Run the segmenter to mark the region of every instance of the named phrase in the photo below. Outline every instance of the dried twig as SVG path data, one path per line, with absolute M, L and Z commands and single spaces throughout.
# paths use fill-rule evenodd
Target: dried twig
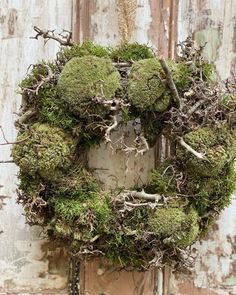
M 106 143 L 107 143 L 111 142 L 110 135 L 112 130 L 114 130 L 118 125 L 117 115 L 114 115 L 113 117 L 113 121 L 112 125 L 108 126 L 105 133 L 105 139 Z
M 187 113 L 188 116 L 191 116 L 203 103 L 207 100 L 203 99 L 198 101 L 189 109 L 189 111 Z
M 200 159 L 207 160 L 204 154 L 202 153 L 200 153 L 195 150 L 189 145 L 186 143 L 182 137 L 179 137 L 179 141 L 180 145 L 184 147 L 184 148 L 195 156 Z
M 123 107 L 127 107 L 131 105 L 128 103 L 126 103 L 122 100 L 118 99 L 114 99 L 108 100 L 104 97 L 100 96 L 98 96 L 94 98 L 93 101 L 98 103 L 101 104 L 106 107 L 111 111 L 117 111 L 123 108 Z
M 136 146 L 137 147 L 130 147 L 123 143 L 124 147 L 124 148 L 121 149 L 128 154 L 129 153 L 135 152 L 135 156 L 142 155 L 147 152 L 150 148 L 146 138 L 141 134 L 142 135 L 137 136 L 134 141 Z M 143 148 L 141 149 L 139 148 L 143 146 Z
M 166 77 L 168 85 L 176 101 L 177 102 L 180 109 L 180 111 L 183 107 L 181 99 L 178 93 L 178 91 L 174 82 L 173 79 L 171 71 L 166 62 L 163 58 L 159 59 L 159 60 L 164 72 L 165 72 Z
M 54 78 L 54 74 L 50 66 L 46 64 L 41 64 L 39 65 L 46 68 L 48 73 L 46 77 L 42 75 L 39 75 L 41 79 L 39 80 L 34 79 L 36 80 L 35 86 L 34 84 L 32 87 L 33 88 L 21 87 L 21 88 L 23 91 L 24 94 L 24 91 L 34 93 L 38 96 L 39 91 L 42 86 L 47 82 L 48 82 Z
M 118 197 L 122 197 L 124 199 L 128 199 L 132 198 L 143 199 L 145 200 L 158 202 L 159 201 L 163 198 L 162 197 L 160 194 L 152 194 L 146 193 L 143 189 L 141 192 L 135 191 L 124 190 L 124 191 L 119 194 Z
M 15 122 L 15 126 L 24 124 L 25 122 L 36 114 L 36 111 L 32 109 L 30 109 L 28 110 L 18 118 Z
M 0 164 L 10 163 L 14 163 L 14 161 L 12 160 L 4 160 L 6 161 L 2 160 L 1 159 Z
M 2 143 L 0 143 L 0 145 L 8 145 L 19 144 L 25 141 L 29 138 L 29 136 L 23 139 L 18 141 L 14 141 L 12 142 L 8 140 L 7 139 L 5 135 L 5 133 L 1 125 L 0 124 L 0 129 L 4 140 L 6 141 Z
M 54 30 L 50 30 L 44 31 L 39 28 L 36 26 L 34 26 L 34 30 L 37 33 L 35 37 L 31 37 L 31 39 L 36 39 L 37 41 L 39 37 L 45 38 L 46 42 L 51 39 L 56 41 L 60 43 L 60 45 L 65 46 L 72 46 L 73 44 L 72 40 L 71 42 L 72 37 L 72 33 L 64 30 L 67 34 L 65 35 L 59 34 L 60 37 L 56 36 L 54 32 L 56 31 Z

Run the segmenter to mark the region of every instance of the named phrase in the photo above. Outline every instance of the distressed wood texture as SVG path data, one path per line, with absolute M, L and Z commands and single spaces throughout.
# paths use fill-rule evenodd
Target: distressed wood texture
M 183 277 L 179 276 L 177 280 L 172 279 L 172 293 L 176 295 L 186 295 L 190 294 L 197 295 L 236 295 L 236 201 L 234 197 L 231 205 L 223 212 L 206 239 L 197 244 L 199 255 L 193 276 L 191 277 Z M 181 0 L 179 5 L 178 20 L 178 40 L 183 40 L 189 35 L 193 35 L 197 43 L 202 45 L 206 42 L 208 42 L 205 48 L 205 55 L 209 60 L 214 62 L 219 73 L 223 79 L 235 75 L 236 71 L 236 4 L 235 0 L 219 1 L 221 0 Z
M 45 240 L 40 236 L 40 229 L 36 228 L 31 228 L 25 224 L 25 219 L 23 215 L 21 206 L 16 204 L 15 191 L 17 183 L 17 168 L 12 164 L 0 164 L 0 184 L 4 186 L 0 191 L 0 195 L 10 196 L 4 200 L 6 204 L 0 212 L 0 230 L 4 231 L 0 235 L 0 294 L 33 294 L 37 295 L 42 294 L 65 294 L 67 279 L 67 258 L 65 252 L 61 249 Z M 13 123 L 16 117 L 14 114 L 19 108 L 21 101 L 21 96 L 16 94 L 18 82 L 23 78 L 30 64 L 35 63 L 39 60 L 54 57 L 58 49 L 58 45 L 54 42 L 48 42 L 45 46 L 42 40 L 30 40 L 29 37 L 34 35 L 33 26 L 36 25 L 42 28 L 48 29 L 48 28 L 61 30 L 66 29 L 71 30 L 71 25 L 72 1 L 68 0 L 47 0 L 43 1 L 35 0 L 0 0 L 0 7 L 0 124 L 3 128 L 7 138 L 11 141 L 15 139 L 16 133 Z M 11 158 L 10 151 L 10 146 L 0 146 L 0 160 L 7 160 Z M 1 134 L 0 136 L 0 142 L 4 142 Z

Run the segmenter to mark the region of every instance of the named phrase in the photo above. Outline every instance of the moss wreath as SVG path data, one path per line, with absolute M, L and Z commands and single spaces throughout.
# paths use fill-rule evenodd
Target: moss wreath
M 187 266 L 190 246 L 204 235 L 221 210 L 229 205 L 231 196 L 235 188 L 236 178 L 233 165 L 236 154 L 235 114 L 236 110 L 235 84 L 218 80 L 213 66 L 202 57 L 202 47 L 196 48 L 190 38 L 181 43 L 181 53 L 174 61 L 157 58 L 148 46 L 137 44 L 123 44 L 114 48 L 106 48 L 88 41 L 79 44 L 55 38 L 62 46 L 55 60 L 51 62 L 42 61 L 34 66 L 20 84 L 23 101 L 21 112 L 16 124 L 19 131 L 17 140 L 12 150 L 13 160 L 20 167 L 19 178 L 18 202 L 23 205 L 28 224 L 43 226 L 51 239 L 62 241 L 77 256 L 103 255 L 119 267 L 142 270 L 171 263 L 174 267 Z M 120 126 L 125 126 L 131 122 L 136 136 L 132 146 L 128 146 L 123 139 L 119 141 L 119 147 L 126 153 L 134 153 L 140 157 L 154 144 L 159 136 L 163 135 L 171 141 L 172 155 L 161 163 L 159 167 L 150 172 L 149 182 L 142 187 L 129 189 L 119 189 L 112 191 L 105 191 L 102 184 L 93 175 L 86 162 L 86 155 L 90 147 L 104 141 L 114 149 L 119 148 L 112 139 L 112 132 Z M 51 38 L 49 31 L 43 34 L 39 31 L 37 37 Z

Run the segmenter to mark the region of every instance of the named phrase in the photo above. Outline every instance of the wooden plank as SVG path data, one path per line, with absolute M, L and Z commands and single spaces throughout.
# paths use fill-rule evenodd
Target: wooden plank
M 0 195 L 9 196 L 4 200 L 5 204 L 0 215 L 0 230 L 4 230 L 0 237 L 0 294 L 66 294 L 67 280 L 67 259 L 65 251 L 53 244 L 42 238 L 41 229 L 36 227 L 30 227 L 25 224 L 25 219 L 21 205 L 16 204 L 15 190 L 18 183 L 17 176 L 18 170 L 14 164 L 0 164 L 0 184 L 5 186 L 0 189 Z M 18 112 L 21 101 L 21 96 L 17 94 L 19 81 L 26 75 L 28 67 L 42 59 L 46 60 L 54 58 L 58 49 L 57 42 L 50 41 L 45 45 L 42 40 L 37 41 L 29 38 L 34 35 L 33 26 L 36 25 L 44 29 L 55 29 L 60 32 L 64 29 L 71 30 L 71 23 L 72 1 L 68 0 L 47 0 L 43 1 L 33 0 L 0 0 L 0 66 L 1 70 L 0 77 L 0 124 L 3 128 L 8 139 L 13 142 L 17 134 L 14 126 L 15 112 Z M 7 160 L 11 158 L 11 146 L 0 146 L 0 160 Z M 0 134 L 0 142 L 4 141 Z
M 157 1 L 153 0 L 146 0 L 132 1 L 122 0 L 112 1 L 92 1 L 85 6 L 85 2 L 81 0 L 77 7 L 82 15 L 80 15 L 80 35 L 81 39 L 90 36 L 91 39 L 105 45 L 116 44 L 120 42 L 122 38 L 129 42 L 136 41 L 150 43 L 157 50 L 160 55 L 167 57 L 174 57 L 175 53 L 175 46 L 177 39 L 177 14 L 178 0 Z M 116 271 L 108 264 L 101 260 L 95 259 L 86 261 L 81 265 L 80 284 L 80 289 L 81 295 L 87 294 L 92 295 L 105 294 L 144 295 L 165 295 L 168 291 L 167 284 L 169 284 L 168 270 L 160 271 L 153 270 L 145 273 L 136 272 Z M 116 169 L 116 177 L 119 181 L 119 185 L 131 185 L 133 180 L 132 177 L 124 177 L 125 166 L 123 156 L 114 154 L 103 146 L 101 146 L 90 153 L 90 164 L 107 168 L 100 171 L 112 171 L 109 169 Z M 155 156 L 157 160 L 161 155 L 152 150 L 150 155 L 141 163 L 139 158 L 139 163 L 135 163 L 135 159 L 129 159 L 130 171 L 134 165 L 134 171 L 139 166 L 143 169 L 146 174 L 150 167 L 150 163 L 155 164 Z M 106 187 L 111 187 L 115 184 L 110 182 L 107 174 L 100 173 L 99 178 L 105 181 Z M 163 148 L 166 154 L 170 153 L 165 141 Z M 163 154 L 163 149 L 157 148 L 155 149 Z M 104 27 L 104 22 L 110 24 Z

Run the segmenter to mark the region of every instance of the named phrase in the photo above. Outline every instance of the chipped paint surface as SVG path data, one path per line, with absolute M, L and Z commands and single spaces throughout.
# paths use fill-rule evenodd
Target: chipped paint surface
M 22 214 L 22 207 L 16 204 L 15 193 L 17 182 L 17 168 L 12 164 L 0 164 L 0 184 L 4 186 L 0 189 L 0 195 L 8 196 L 4 201 L 5 204 L 0 213 L 0 230 L 3 230 L 0 236 L 0 294 L 30 294 L 31 292 L 37 295 L 44 294 L 65 294 L 67 278 L 67 258 L 65 253 L 60 247 L 50 244 L 41 237 L 39 228 L 31 228 L 25 224 L 25 219 Z M 18 82 L 23 78 L 29 65 L 43 58 L 53 58 L 58 49 L 58 45 L 54 42 L 49 42 L 45 47 L 42 41 L 30 40 L 29 37 L 35 35 L 32 28 L 34 24 L 45 29 L 49 28 L 61 30 L 66 29 L 70 30 L 71 26 L 71 9 L 72 1 L 66 0 L 48 0 L 44 1 L 34 0 L 0 0 L 0 66 L 1 70 L 0 79 L 0 124 L 3 128 L 8 140 L 14 140 L 16 136 L 16 132 L 13 123 L 16 117 L 14 114 L 19 108 L 21 101 L 20 96 L 16 94 Z M 6 160 L 10 159 L 10 146 L 0 146 L 0 160 Z M 4 141 L 0 135 L 0 142 Z
M 205 295 L 232 295 L 236 294 L 236 201 L 234 198 L 232 203 L 221 215 L 207 238 L 196 245 L 199 254 L 193 275 L 187 278 L 179 276 L 175 281 L 172 277 L 172 284 L 173 294 L 178 295 L 188 294 Z M 201 45 L 208 41 L 204 51 L 205 56 L 211 61 L 215 63 L 218 72 L 223 79 L 225 79 L 235 74 L 236 64 L 236 6 L 234 0 L 224 1 L 206 0 L 202 1 L 194 0 L 182 0 L 179 5 L 178 32 L 178 40 L 183 40 L 189 35 L 193 35 L 197 43 Z

